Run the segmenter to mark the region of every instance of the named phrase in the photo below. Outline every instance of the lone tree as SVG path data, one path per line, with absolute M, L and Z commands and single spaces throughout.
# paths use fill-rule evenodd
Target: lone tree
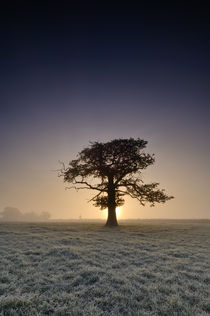
M 138 200 L 143 207 L 147 201 L 153 207 L 155 202 L 162 203 L 173 198 L 172 196 L 167 196 L 163 190 L 158 189 L 159 183 L 144 184 L 141 175 L 142 171 L 155 162 L 154 155 L 147 154 L 143 151 L 148 142 L 141 139 L 128 138 L 130 139 L 115 139 L 106 143 L 96 142 L 91 142 L 89 147 L 82 150 L 77 156 L 78 158 L 70 162 L 67 168 L 63 167 L 58 175 L 64 177 L 64 182 L 73 184 L 70 188 L 81 189 L 87 189 L 96 190 L 97 194 L 89 201 L 94 201 L 94 205 L 103 209 L 108 208 L 108 216 L 106 226 L 117 226 L 116 207 L 124 204 L 123 196 L 127 195 Z M 99 184 L 95 179 L 100 179 Z

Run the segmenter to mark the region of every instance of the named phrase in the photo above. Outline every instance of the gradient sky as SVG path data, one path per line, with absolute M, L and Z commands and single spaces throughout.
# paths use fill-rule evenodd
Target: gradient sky
M 60 168 L 59 160 L 67 163 L 91 141 L 106 141 L 116 138 L 140 137 L 148 141 L 148 152 L 156 155 L 156 163 L 145 172 L 145 181 L 157 181 L 170 195 L 174 195 L 175 199 L 163 205 L 158 205 L 153 208 L 140 206 L 137 201 L 128 199 L 121 210 L 121 218 L 210 218 L 209 202 L 210 190 L 209 170 L 210 150 L 210 34 L 208 10 L 195 5 L 187 6 L 162 7 L 158 6 L 143 7 L 139 10 L 105 10 L 71 9 L 63 1 L 63 7 L 22 8 L 12 7 L 4 12 L 1 60 L 0 149 L 0 211 L 6 206 L 18 207 L 22 212 L 35 211 L 49 211 L 53 218 L 102 218 L 106 215 L 86 201 L 94 192 L 64 190 L 65 186 L 54 170 Z

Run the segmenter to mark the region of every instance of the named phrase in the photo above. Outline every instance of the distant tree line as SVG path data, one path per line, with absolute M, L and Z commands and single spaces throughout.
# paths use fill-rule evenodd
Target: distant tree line
M 39 214 L 38 214 L 34 212 L 29 212 L 25 213 L 21 212 L 18 208 L 8 206 L 7 208 L 6 206 L 2 212 L 0 212 L 0 220 L 3 221 L 25 221 L 29 222 L 34 221 L 45 221 L 49 220 L 50 216 L 51 215 L 47 212 L 42 212 Z

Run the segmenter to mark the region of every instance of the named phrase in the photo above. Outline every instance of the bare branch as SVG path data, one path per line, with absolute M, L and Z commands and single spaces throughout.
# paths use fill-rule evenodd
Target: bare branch
M 99 192 L 99 193 L 89 200 L 87 201 L 89 202 L 93 201 L 97 198 L 103 193 L 101 192 Z
M 83 184 L 87 186 L 85 187 L 78 187 L 78 189 L 85 188 L 95 190 L 97 190 L 101 192 L 105 192 L 108 190 L 103 189 L 98 188 L 100 187 L 96 187 L 90 184 L 86 181 L 80 181 L 74 180 L 73 184 L 77 185 L 78 184 Z

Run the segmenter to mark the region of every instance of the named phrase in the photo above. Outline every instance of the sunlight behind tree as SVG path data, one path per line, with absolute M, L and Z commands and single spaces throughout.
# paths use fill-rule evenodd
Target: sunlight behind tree
M 96 195 L 92 197 L 90 201 L 94 202 L 94 206 L 98 207 L 102 210 L 108 208 L 107 226 L 117 226 L 116 207 L 122 206 L 125 202 L 124 195 L 138 200 L 143 207 L 147 203 L 153 206 L 157 203 L 164 203 L 174 197 L 168 196 L 163 189 L 158 189 L 159 183 L 155 182 L 145 184 L 142 178 L 142 171 L 155 162 L 154 154 L 148 154 L 144 152 L 147 142 L 139 138 L 135 139 L 134 138 L 124 139 L 119 138 L 105 143 L 95 142 L 90 142 L 90 146 L 82 150 L 77 156 L 79 158 L 70 161 L 66 168 L 64 162 L 60 170 L 58 176 L 63 177 L 65 183 L 72 184 L 67 188 L 78 190 L 86 189 L 98 191 Z M 99 178 L 99 182 L 93 183 L 91 180 Z
M 121 219 L 122 217 L 122 207 L 117 207 L 116 210 L 116 215 L 117 219 Z M 102 211 L 103 213 L 103 218 L 106 219 L 108 215 L 108 208 L 107 208 Z

